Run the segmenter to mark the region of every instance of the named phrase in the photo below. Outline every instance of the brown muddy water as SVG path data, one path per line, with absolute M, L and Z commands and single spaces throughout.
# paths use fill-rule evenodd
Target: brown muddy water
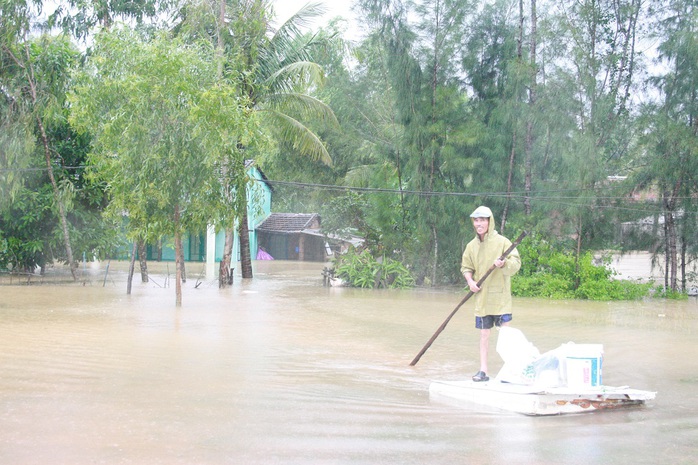
M 79 284 L 3 279 L 0 288 L 0 464 L 323 464 L 693 464 L 698 456 L 698 301 L 575 302 L 540 299 L 515 299 L 514 324 L 543 352 L 569 341 L 604 344 L 603 383 L 657 391 L 657 399 L 637 409 L 551 417 L 531 417 L 479 407 L 449 404 L 429 399 L 428 388 L 431 379 L 465 379 L 477 371 L 477 334 L 467 302 L 414 368 L 408 364 L 464 295 L 461 289 L 382 291 L 322 287 L 321 263 L 255 262 L 255 278 L 220 291 L 215 282 L 201 278 L 193 268 L 185 286 L 182 307 L 175 307 L 174 283 L 164 288 L 166 270 L 161 267 L 148 285 L 136 278 L 132 295 L 126 295 L 124 264 L 113 264 L 104 281 L 104 267 L 93 266 Z M 494 373 L 500 366 L 493 339 L 489 366 Z

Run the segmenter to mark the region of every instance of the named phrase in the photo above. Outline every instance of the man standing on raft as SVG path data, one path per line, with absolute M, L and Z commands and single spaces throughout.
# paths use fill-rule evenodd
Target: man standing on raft
M 503 260 L 498 259 L 512 245 L 511 241 L 496 231 L 494 218 L 492 212 L 488 207 L 480 206 L 470 215 L 477 236 L 468 243 L 462 256 L 461 271 L 474 295 L 476 323 L 476 328 L 480 329 L 480 369 L 473 377 L 473 382 L 488 381 L 488 354 L 490 330 L 494 326 L 507 326 L 512 319 L 511 277 L 521 268 L 521 260 L 516 248 Z M 496 268 L 481 287 L 477 287 L 477 282 L 493 264 Z

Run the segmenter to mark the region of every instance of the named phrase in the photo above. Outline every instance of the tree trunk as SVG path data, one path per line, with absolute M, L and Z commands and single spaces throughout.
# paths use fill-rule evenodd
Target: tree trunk
M 217 33 L 217 48 L 216 50 L 218 59 L 217 72 L 219 78 L 222 77 L 223 71 L 225 47 L 223 35 L 223 31 L 226 30 L 226 0 L 219 0 L 218 30 Z
M 579 275 L 579 262 L 581 254 L 582 246 L 583 224 L 582 214 L 580 213 L 578 214 L 577 235 L 576 247 L 575 264 L 575 279 L 574 288 L 577 289 L 581 283 Z
M 437 94 L 438 90 L 440 66 L 439 65 L 440 41 L 439 34 L 435 32 L 433 43 L 433 61 L 431 81 L 431 114 L 430 118 L 433 126 L 437 120 Z M 429 212 L 429 224 L 432 237 L 432 245 L 433 255 L 431 279 L 431 286 L 435 286 L 437 273 L 438 261 L 438 238 L 436 221 L 433 217 L 432 206 L 432 200 L 429 195 L 426 199 L 426 211 Z M 433 192 L 438 172 L 437 174 L 438 155 L 438 151 L 435 147 L 439 146 L 440 142 L 436 135 L 432 135 L 429 152 L 431 156 L 429 163 L 429 177 L 428 190 Z M 435 10 L 435 27 L 438 32 L 442 29 L 442 11 L 441 4 L 437 3 Z
M 184 254 L 183 249 L 183 243 L 182 245 L 177 253 L 179 253 L 179 267 L 181 275 L 182 283 L 186 283 L 187 278 L 186 275 L 186 271 Z M 181 236 L 180 239 L 181 241 Z
M 401 218 L 401 233 L 405 233 L 404 232 L 406 228 L 407 210 L 405 205 L 405 201 L 403 189 L 402 172 L 400 156 L 400 151 L 399 147 L 396 151 L 396 160 L 398 183 L 400 196 Z
M 669 236 L 667 232 L 668 230 L 666 220 L 663 225 L 664 239 L 664 286 L 665 292 L 670 288 L 669 279 L 669 271 L 670 267 L 669 260 L 669 252 L 668 254 L 669 246 Z
M 683 233 L 683 226 L 682 229 L 682 233 L 680 237 L 680 264 L 679 262 L 680 270 L 681 292 L 685 293 L 687 290 L 686 262 L 687 258 L 687 247 L 685 235 Z
M 36 119 L 39 130 L 49 177 L 53 190 L 55 201 L 59 211 L 59 218 L 61 222 L 65 249 L 66 254 L 72 276 L 75 281 L 77 280 L 78 263 L 74 259 L 70 238 L 68 221 L 64 206 L 60 197 L 60 191 L 57 185 L 53 171 L 51 160 L 51 156 L 48 138 L 41 117 L 37 115 Z M 38 101 L 36 81 L 34 75 L 33 67 L 29 58 L 29 49 L 25 48 L 26 55 L 28 60 L 26 64 L 22 63 L 14 54 L 10 53 L 11 57 L 16 64 L 27 72 L 27 81 L 30 92 L 32 104 L 36 106 Z
M 503 235 L 505 232 L 511 193 L 512 192 L 513 174 L 515 163 L 517 136 L 516 128 L 515 127 L 512 136 L 512 147 L 510 152 L 509 163 L 509 171 L 507 179 L 507 194 L 504 207 L 501 218 L 500 225 L 500 231 Z
M 231 264 L 232 251 L 234 242 L 234 228 L 226 228 L 225 233 L 225 241 L 222 259 L 221 260 L 219 270 L 219 288 L 223 288 L 232 283 L 233 279 Z
M 175 206 L 174 225 L 174 239 L 176 263 L 176 306 L 182 306 L 182 266 L 181 259 L 183 258 L 182 247 L 182 241 L 180 229 L 180 214 L 179 205 Z
M 432 281 L 431 285 L 434 286 L 436 285 L 437 276 L 438 260 L 439 249 L 438 236 L 436 226 L 432 225 L 432 235 L 433 245 L 434 263 L 432 269 Z
M 678 265 L 677 262 L 677 238 L 675 221 L 673 212 L 671 208 L 673 202 L 666 198 L 665 199 L 665 222 L 667 241 L 667 251 L 666 249 L 668 268 L 668 284 L 670 289 L 675 292 L 678 291 L 677 278 Z
M 127 280 L 127 295 L 131 294 L 133 275 L 134 275 L 136 255 L 138 247 L 136 240 L 133 243 L 131 255 L 130 259 L 128 275 Z
M 524 27 L 524 19 L 525 21 L 524 12 L 524 0 L 519 0 L 519 34 L 517 40 L 517 58 L 521 63 L 523 55 L 522 51 L 523 49 Z
M 48 175 L 53 189 L 54 199 L 59 211 L 59 217 L 62 228 L 65 250 L 71 273 L 74 280 L 77 280 L 78 263 L 74 260 L 69 231 L 69 227 L 67 217 L 63 203 L 60 197 L 60 191 L 56 182 L 52 167 L 48 138 L 41 118 L 37 117 L 36 119 L 41 136 L 47 168 Z
M 251 255 L 249 235 L 248 215 L 247 210 L 247 195 L 246 188 L 243 188 L 243 192 L 239 195 L 243 195 L 243 202 L 244 204 L 241 213 L 239 224 L 239 240 L 241 263 L 241 272 L 242 278 L 249 279 L 253 278 L 253 273 L 251 261 Z
M 525 195 L 524 199 L 525 215 L 531 215 L 532 170 L 533 130 L 533 122 L 532 118 L 534 118 L 537 95 L 537 65 L 536 58 L 537 36 L 537 23 L 536 0 L 531 0 L 531 16 L 530 55 L 531 77 L 529 96 L 529 105 L 530 109 L 526 128 L 525 153 L 525 158 L 524 162 L 525 170 Z
M 234 225 L 229 228 L 225 228 L 225 240 L 222 258 L 219 267 L 219 288 L 223 288 L 233 283 L 233 275 L 231 267 L 231 260 L 234 241 Z M 220 80 L 223 74 L 225 47 L 223 32 L 226 28 L 226 0 L 220 0 L 219 3 L 217 39 L 217 47 L 216 51 L 218 58 L 218 63 L 217 74 Z M 230 200 L 230 191 L 226 182 L 226 197 Z M 228 168 L 225 162 L 222 167 L 223 173 L 227 173 Z
M 500 223 L 500 232 L 504 233 L 506 229 L 506 225 L 510 201 L 510 195 L 512 191 L 513 171 L 514 171 L 517 140 L 517 126 L 518 120 L 513 123 L 512 143 L 509 160 L 509 171 L 507 179 L 507 195 Z M 517 61 L 520 66 L 523 62 L 523 55 L 524 19 L 524 0 L 519 0 L 519 32 L 517 40 Z
M 149 281 L 148 271 L 147 264 L 147 248 L 144 240 L 138 240 L 138 252 L 140 267 L 141 279 L 142 283 L 148 283 Z

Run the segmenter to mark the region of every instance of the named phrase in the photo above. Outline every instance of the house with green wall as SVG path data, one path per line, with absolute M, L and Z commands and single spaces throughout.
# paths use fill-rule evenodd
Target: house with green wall
M 252 181 L 248 186 L 247 194 L 249 234 L 249 240 L 251 256 L 254 261 L 257 254 L 258 246 L 258 239 L 256 229 L 271 213 L 271 207 L 273 188 L 264 174 L 251 160 L 246 163 L 248 175 Z M 216 232 L 214 226 L 209 226 L 206 239 L 207 249 L 206 263 L 220 262 L 224 252 L 225 234 L 223 230 Z M 239 232 L 236 227 L 235 233 L 232 257 L 232 261 L 240 261 Z
M 250 250 L 251 258 L 255 260 L 260 249 L 264 252 L 266 257 L 282 260 L 324 261 L 335 253 L 344 253 L 349 246 L 358 246 L 364 241 L 358 237 L 353 240 L 323 234 L 320 229 L 320 216 L 316 213 L 271 213 L 273 187 L 262 171 L 251 160 L 245 164 L 250 181 L 247 193 Z M 188 262 L 206 262 L 206 274 L 215 275 L 217 265 L 223 258 L 225 239 L 225 230 L 216 230 L 216 225 L 209 225 L 205 232 L 189 234 L 183 237 L 183 246 L 184 260 Z M 171 241 L 162 241 L 161 243 L 148 246 L 147 259 L 161 261 L 175 261 L 175 252 Z M 232 255 L 232 263 L 241 261 L 239 232 L 236 227 Z

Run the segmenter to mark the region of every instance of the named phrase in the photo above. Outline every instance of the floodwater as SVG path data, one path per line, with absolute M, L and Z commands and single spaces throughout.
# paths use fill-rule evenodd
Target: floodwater
M 367 290 L 322 287 L 322 263 L 255 262 L 255 279 L 242 282 L 237 275 L 232 287 L 222 291 L 191 269 L 181 307 L 175 307 L 174 283 L 167 287 L 163 269 L 146 285 L 136 276 L 132 295 L 126 295 L 124 264 L 114 264 L 107 275 L 102 267 L 78 284 L 4 281 L 0 289 L 0 464 L 478 464 L 693 464 L 698 456 L 698 301 L 576 302 L 516 298 L 513 323 L 543 352 L 569 341 L 604 344 L 603 384 L 657 391 L 657 398 L 641 408 L 553 417 L 532 417 L 475 406 L 458 405 L 429 398 L 428 387 L 432 379 L 464 380 L 477 371 L 477 331 L 467 302 L 414 368 L 409 363 L 465 294 L 461 289 Z M 490 369 L 494 373 L 502 365 L 491 341 Z

